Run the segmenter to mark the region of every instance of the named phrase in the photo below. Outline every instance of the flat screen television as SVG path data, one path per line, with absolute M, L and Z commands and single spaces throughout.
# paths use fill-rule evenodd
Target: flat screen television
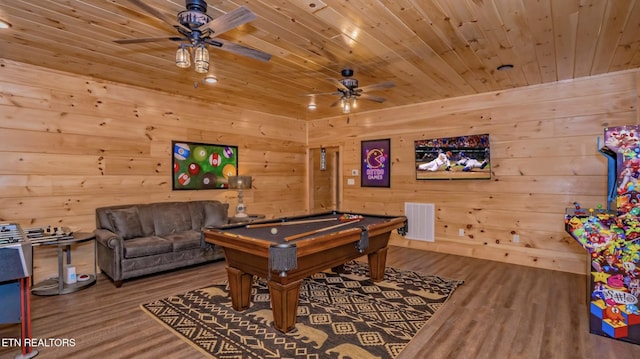
M 423 180 L 491 179 L 490 148 L 489 134 L 437 138 L 418 140 L 414 141 L 415 147 L 415 157 L 416 179 Z
M 224 189 L 228 187 L 228 176 L 237 176 L 238 164 L 238 148 L 234 146 L 182 141 L 172 141 L 172 165 L 173 163 L 172 188 L 176 190 Z

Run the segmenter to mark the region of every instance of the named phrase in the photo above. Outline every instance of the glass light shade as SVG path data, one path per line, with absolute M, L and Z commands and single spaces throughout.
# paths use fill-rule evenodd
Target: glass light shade
M 229 176 L 228 179 L 229 188 L 232 189 L 250 189 L 252 185 L 252 177 L 250 176 Z
M 194 60 L 194 67 L 196 72 L 201 73 L 208 73 L 209 69 L 209 54 L 207 48 L 203 45 L 196 47 L 195 51 Z
M 190 62 L 190 55 L 188 49 L 184 47 L 179 47 L 176 53 L 176 66 L 177 66 L 181 68 L 186 68 L 190 67 L 191 63 Z
M 205 83 L 210 84 L 214 84 L 218 82 L 217 78 L 213 75 L 209 74 L 210 75 L 205 76 L 203 80 Z
M 346 99 L 343 103 L 343 113 L 349 113 L 351 109 L 351 105 L 349 101 L 347 100 Z

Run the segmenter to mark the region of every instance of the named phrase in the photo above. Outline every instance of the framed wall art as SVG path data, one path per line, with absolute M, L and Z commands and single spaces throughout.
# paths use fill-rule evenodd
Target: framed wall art
M 427 139 L 414 141 L 415 147 L 415 157 L 416 179 L 420 180 L 441 179 L 447 180 L 462 179 L 491 179 L 490 148 L 489 134 Z
M 390 187 L 391 164 L 390 159 L 390 139 L 381 139 L 379 140 L 370 140 L 361 142 L 361 187 Z
M 172 141 L 172 163 L 173 167 L 172 180 L 172 190 L 181 190 L 222 189 L 228 188 L 228 176 L 237 176 L 238 166 L 238 150 L 237 146 L 180 141 Z

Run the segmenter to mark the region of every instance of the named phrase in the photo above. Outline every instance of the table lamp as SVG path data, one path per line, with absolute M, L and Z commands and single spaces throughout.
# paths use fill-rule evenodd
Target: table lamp
M 243 202 L 243 189 L 251 189 L 252 185 L 252 176 L 229 176 L 228 179 L 229 189 L 238 189 L 238 204 L 237 204 L 235 217 L 248 217 L 246 212 L 246 208 Z

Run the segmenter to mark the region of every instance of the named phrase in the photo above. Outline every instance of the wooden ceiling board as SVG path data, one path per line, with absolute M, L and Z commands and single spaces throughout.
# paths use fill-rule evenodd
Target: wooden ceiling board
M 630 19 L 629 16 L 632 12 L 633 6 L 640 7 L 640 4 L 634 0 L 615 1 L 609 0 L 606 7 L 600 33 L 600 39 L 598 42 L 592 67 L 592 73 L 597 74 L 607 72 L 612 66 L 616 66 L 612 62 L 615 53 L 621 40 L 621 35 L 625 26 L 628 21 L 637 22 L 639 19 Z M 634 33 L 639 30 L 636 26 Z
M 611 68 L 612 71 L 619 71 L 625 69 L 625 66 L 633 66 L 633 59 L 634 55 L 638 58 L 640 47 L 640 3 L 637 2 L 630 13 L 629 18 L 624 28 L 613 58 Z
M 245 5 L 257 15 L 257 19 L 220 35 L 220 38 L 272 54 L 272 59 L 267 63 L 217 49 L 210 49 L 211 71 L 220 81 L 214 85 L 203 85 L 202 76 L 191 69 L 176 68 L 174 61 L 179 42 L 164 41 L 123 45 L 112 41 L 118 39 L 180 36 L 173 27 L 127 0 L 0 0 L 0 17 L 13 25 L 9 30 L 0 30 L 0 56 L 6 59 L 115 82 L 192 97 L 211 103 L 234 105 L 249 110 L 307 120 L 342 116 L 334 95 L 306 96 L 311 94 L 336 92 L 336 85 L 329 79 L 341 79 L 340 71 L 348 67 L 353 69 L 361 87 L 391 81 L 396 87 L 373 91 L 369 94 L 385 98 L 386 102 L 358 101 L 359 112 L 583 77 L 640 67 L 640 1 L 636 0 L 354 0 L 233 0 L 208 0 L 208 14 L 214 18 Z M 143 0 L 146 4 L 167 19 L 172 19 L 185 8 L 185 0 Z M 497 71 L 496 67 L 506 63 L 514 64 L 512 71 Z M 314 112 L 306 108 L 311 100 L 319 106 Z

